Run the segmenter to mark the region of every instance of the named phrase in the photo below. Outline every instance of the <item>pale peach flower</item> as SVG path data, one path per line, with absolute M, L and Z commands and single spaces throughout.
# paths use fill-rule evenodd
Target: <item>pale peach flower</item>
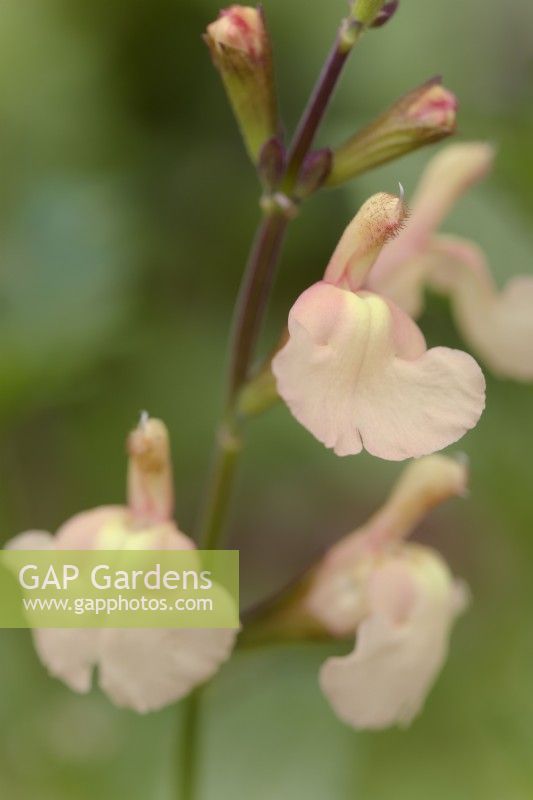
M 212 677 L 232 652 L 237 632 L 232 629 L 133 629 L 43 629 L 32 631 L 37 653 L 51 675 L 61 680 L 75 692 L 86 693 L 91 689 L 94 670 L 98 668 L 100 687 L 116 705 L 130 708 L 141 713 L 156 710 L 185 696 L 196 686 Z M 105 506 L 79 513 L 62 525 L 54 536 L 44 531 L 29 531 L 14 538 L 6 546 L 12 549 L 194 550 L 194 542 L 178 529 L 171 517 L 173 509 L 172 471 L 167 430 L 161 421 L 144 417 L 129 438 L 128 506 Z
M 424 290 L 426 286 L 449 295 L 455 320 L 468 345 L 499 375 L 525 381 L 533 380 L 533 349 L 530 345 L 533 334 L 533 275 L 513 277 L 500 291 L 492 277 L 484 254 L 475 243 L 455 237 L 443 236 L 436 233 L 444 218 L 458 199 L 470 186 L 484 177 L 492 166 L 495 150 L 486 143 L 451 144 L 431 160 L 423 175 L 413 200 L 411 216 L 397 240 L 384 248 L 366 282 L 367 289 L 384 294 L 412 316 L 420 315 L 424 305 Z
M 340 638 L 358 633 L 355 648 L 349 655 L 328 658 L 320 670 L 320 686 L 340 719 L 357 728 L 382 728 L 397 724 L 407 724 L 418 713 L 446 658 L 452 623 L 467 603 L 467 592 L 463 584 L 453 579 L 445 562 L 434 549 L 404 541 L 418 522 L 436 504 L 451 496 L 465 494 L 467 475 L 465 463 L 437 455 L 414 461 L 406 469 L 388 501 L 364 526 L 342 540 L 330 550 L 315 572 L 304 600 L 305 611 L 332 635 Z
M 456 592 L 452 577 L 444 561 L 434 552 L 426 548 L 410 545 L 373 570 L 365 587 L 369 612 L 359 626 L 356 645 L 352 653 L 343 657 L 332 657 L 325 662 L 320 673 L 320 685 L 336 714 L 345 722 L 357 728 L 378 729 L 396 724 L 407 725 L 418 714 L 446 658 L 451 627 L 462 606 L 461 595 Z
M 357 454 L 364 448 L 372 454 L 385 459 L 398 460 L 432 453 L 456 441 L 477 423 L 484 406 L 484 378 L 476 362 L 466 353 L 442 347 L 428 349 L 421 331 L 405 312 L 383 295 L 364 289 L 384 243 L 401 229 L 406 213 L 402 199 L 382 193 L 370 197 L 344 232 L 321 281 L 304 291 L 289 312 L 289 341 L 273 358 L 272 367 L 279 393 L 297 420 L 320 441 L 339 455 Z

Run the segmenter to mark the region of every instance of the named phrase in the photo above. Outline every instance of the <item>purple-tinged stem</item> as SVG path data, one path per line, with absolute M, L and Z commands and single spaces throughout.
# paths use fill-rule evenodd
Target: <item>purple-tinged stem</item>
M 325 63 L 321 73 L 298 125 L 289 151 L 287 168 L 284 185 L 288 190 L 292 189 L 297 179 L 302 164 L 313 143 L 316 134 L 333 94 L 343 68 L 351 51 L 353 45 L 347 46 L 344 31 L 347 23 L 343 24 Z
M 246 381 L 251 361 L 267 306 L 274 275 L 274 270 L 279 258 L 289 219 L 283 212 L 276 210 L 265 214 L 257 230 L 239 291 L 234 311 L 234 319 L 229 349 L 230 353 L 228 403 L 231 407 L 238 393 Z

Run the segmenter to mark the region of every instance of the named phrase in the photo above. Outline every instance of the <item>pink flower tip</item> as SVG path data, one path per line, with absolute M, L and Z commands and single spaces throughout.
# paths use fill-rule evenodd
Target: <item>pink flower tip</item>
M 428 83 L 423 91 L 419 94 L 411 105 L 408 113 L 410 118 L 419 125 L 433 129 L 441 129 L 452 132 L 455 128 L 458 105 L 457 97 L 442 85 L 439 78 Z
M 222 48 L 227 47 L 241 51 L 251 58 L 259 58 L 263 54 L 265 45 L 265 32 L 263 16 L 260 10 L 252 7 L 237 5 L 233 5 L 220 11 L 218 19 L 207 27 L 207 34 L 217 46 Z

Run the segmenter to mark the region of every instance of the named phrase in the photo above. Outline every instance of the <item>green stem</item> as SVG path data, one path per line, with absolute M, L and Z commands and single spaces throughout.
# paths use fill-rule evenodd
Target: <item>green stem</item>
M 180 757 L 177 763 L 181 765 L 181 771 L 178 775 L 176 800 L 196 800 L 197 796 L 198 766 L 198 749 L 200 690 L 196 689 L 188 698 L 183 701 L 184 712 L 179 739 Z
M 226 415 L 217 433 L 208 487 L 200 527 L 199 545 L 204 549 L 216 549 L 228 510 L 235 471 L 242 446 L 241 437 L 242 421 L 237 409 L 239 394 L 247 379 L 252 357 L 266 309 L 276 266 L 289 219 L 275 206 L 265 213 L 256 233 L 235 306 L 229 351 L 230 355 Z
M 238 393 L 247 380 L 251 361 L 264 317 L 275 272 L 289 220 L 282 210 L 275 206 L 265 213 L 256 233 L 239 291 L 234 311 L 229 350 L 230 354 L 227 407 L 228 413 L 233 413 L 236 398 Z
M 242 445 L 237 426 L 230 421 L 222 424 L 217 435 L 209 485 L 209 491 L 206 497 L 201 525 L 201 537 L 198 545 L 203 549 L 216 549 L 219 535 L 226 517 L 231 494 L 231 490 L 235 470 Z

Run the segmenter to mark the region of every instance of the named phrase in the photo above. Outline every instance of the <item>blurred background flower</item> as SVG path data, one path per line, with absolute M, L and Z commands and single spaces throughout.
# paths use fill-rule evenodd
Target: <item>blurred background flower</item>
M 54 529 L 73 512 L 121 497 L 124 459 L 120 457 L 123 438 L 143 407 L 166 420 L 172 433 L 180 527 L 192 531 L 217 411 L 230 311 L 256 215 L 257 186 L 200 34 L 219 11 L 215 0 L 92 0 L 5 0 L 0 6 L 0 533 L 3 541 L 27 527 Z M 457 626 L 450 659 L 422 715 L 409 731 L 356 735 L 336 721 L 318 690 L 315 674 L 324 658 L 349 646 L 298 645 L 244 652 L 227 665 L 205 694 L 202 799 L 311 800 L 370 797 L 380 800 L 530 800 L 533 793 L 533 684 L 531 452 L 531 385 L 496 380 L 488 373 L 488 406 L 479 426 L 460 443 L 471 459 L 471 497 L 438 510 L 422 527 L 418 539 L 435 545 L 472 588 L 473 606 Z M 443 229 L 478 241 L 488 253 L 500 286 L 510 274 L 531 272 L 533 195 L 533 8 L 528 1 L 471 0 L 467 3 L 409 0 L 383 30 L 369 33 L 355 52 L 318 143 L 322 147 L 343 141 L 406 91 L 439 72 L 460 100 L 459 136 L 496 141 L 500 150 L 492 176 L 463 199 Z M 28 631 L 0 632 L 0 795 L 21 800 L 89 800 L 95 797 L 167 800 L 178 727 L 173 708 L 144 718 L 110 707 L 97 692 L 79 699 L 45 675 L 32 650 Z M 349 531 L 379 505 L 401 467 L 364 456 L 339 460 L 319 446 L 281 405 L 253 425 L 230 534 L 232 546 L 242 548 L 243 601 L 252 603 L 300 571 L 312 554 Z M 315 196 L 292 227 L 264 347 L 274 342 L 298 293 L 320 277 L 338 237 L 361 202 L 376 190 L 395 191 L 399 179 L 410 196 L 430 152 L 423 151 L 366 175 L 341 190 Z M 342 1 L 315 3 L 265 0 L 285 118 L 293 126 L 347 5 Z M 430 297 L 421 324 L 429 343 L 463 347 L 444 300 Z

